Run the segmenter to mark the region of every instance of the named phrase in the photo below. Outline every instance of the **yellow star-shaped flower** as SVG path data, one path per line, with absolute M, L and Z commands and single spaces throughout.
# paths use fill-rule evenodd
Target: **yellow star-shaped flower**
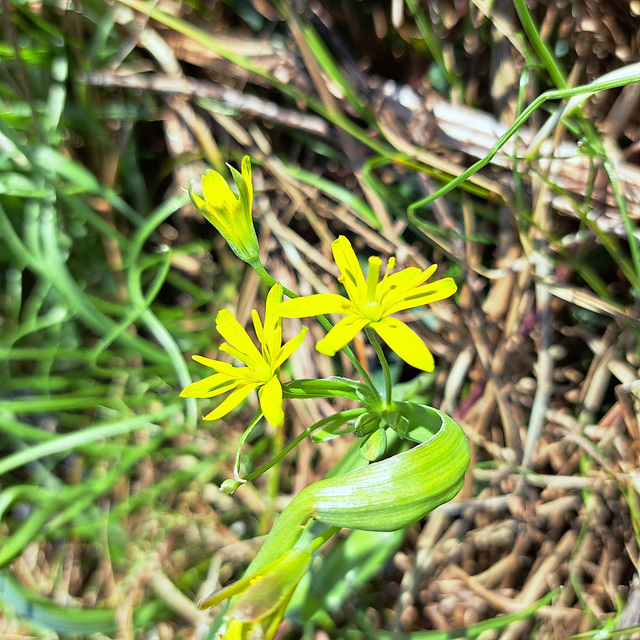
M 223 417 L 236 407 L 255 389 L 259 389 L 259 402 L 264 415 L 271 425 L 277 426 L 284 422 L 282 387 L 279 378 L 279 368 L 301 344 L 306 332 L 306 328 L 282 346 L 282 317 L 275 314 L 275 309 L 283 300 L 282 286 L 277 282 L 271 289 L 267 297 L 264 322 L 263 326 L 257 311 L 253 310 L 252 317 L 255 331 L 262 348 L 258 350 L 246 331 L 228 310 L 221 310 L 216 316 L 216 329 L 227 342 L 220 345 L 221 350 L 235 357 L 247 366 L 241 367 L 197 355 L 193 356 L 194 360 L 213 369 L 215 374 L 187 386 L 181 393 L 181 397 L 204 398 L 214 397 L 230 391 L 226 399 L 203 419 L 215 420 Z
M 332 356 L 354 338 L 359 331 L 369 325 L 397 355 L 412 366 L 425 371 L 433 371 L 434 359 L 429 349 L 418 335 L 403 322 L 391 316 L 395 313 L 447 298 L 458 290 L 453 278 L 446 278 L 426 284 L 438 266 L 433 265 L 424 271 L 414 267 L 406 268 L 390 275 L 396 260 L 390 257 L 383 279 L 379 279 L 382 262 L 378 256 L 369 257 L 368 274 L 366 280 L 351 244 L 346 237 L 340 236 L 332 244 L 333 255 L 341 274 L 339 281 L 344 285 L 348 297 L 335 294 L 318 294 L 285 301 L 276 308 L 276 312 L 283 317 L 296 318 L 334 313 L 345 315 L 316 346 L 317 350 L 325 355 Z

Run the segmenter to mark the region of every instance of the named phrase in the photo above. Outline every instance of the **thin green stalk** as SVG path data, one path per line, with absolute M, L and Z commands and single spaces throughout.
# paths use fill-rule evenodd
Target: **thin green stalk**
M 562 89 L 567 89 L 567 81 L 565 75 L 557 63 L 554 56 L 545 43 L 540 37 L 538 28 L 526 4 L 525 0 L 513 0 L 514 6 L 519 17 L 526 35 L 539 58 L 543 64 L 557 88 Z
M 258 477 L 270 469 L 279 462 L 292 450 L 301 442 L 315 431 L 323 426 L 332 422 L 337 422 L 336 428 L 342 424 L 354 419 L 365 412 L 365 408 L 358 408 L 356 409 L 346 410 L 319 420 L 301 433 L 285 447 L 271 460 L 263 466 L 241 479 L 244 481 L 251 481 Z
M 559 100 L 585 94 L 591 94 L 601 91 L 619 87 L 634 83 L 640 82 L 640 73 L 601 82 L 595 82 L 570 89 L 549 90 L 539 96 L 518 116 L 514 122 L 492 147 L 486 155 L 434 193 L 411 204 L 407 210 L 407 216 L 416 226 L 421 226 L 421 221 L 415 212 L 451 191 L 488 164 L 515 133 L 541 105 L 550 100 Z
M 386 407 L 390 407 L 392 403 L 392 385 L 390 368 L 382 347 L 375 333 L 369 326 L 365 327 L 365 332 L 374 349 L 379 360 L 384 374 Z
M 258 410 L 249 424 L 241 436 L 237 444 L 234 468 L 234 477 L 236 481 L 240 482 L 244 481 L 240 474 L 241 453 L 244 443 L 251 432 L 263 416 L 262 410 Z

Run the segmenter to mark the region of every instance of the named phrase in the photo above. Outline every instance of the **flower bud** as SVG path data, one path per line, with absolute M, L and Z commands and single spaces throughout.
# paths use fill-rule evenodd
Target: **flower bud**
M 354 433 L 358 437 L 363 437 L 379 428 L 380 420 L 380 416 L 376 413 L 371 413 L 367 412 L 362 414 L 356 419 Z
M 252 266 L 259 264 L 259 247 L 252 216 L 253 189 L 251 175 L 251 165 L 249 156 L 245 156 L 242 161 L 241 173 L 234 168 L 228 165 L 238 189 L 238 196 L 233 192 L 221 174 L 211 169 L 206 172 L 202 179 L 203 199 L 193 192 L 193 182 L 189 187 L 188 192 L 193 204 L 223 237 L 236 256 Z
M 273 638 L 295 589 L 307 571 L 311 562 L 312 554 L 308 547 L 294 547 L 276 560 L 244 578 L 207 598 L 199 605 L 201 609 L 210 608 L 233 596 L 229 610 L 225 615 L 225 627 L 217 637 L 221 640 L 249 640 L 256 638 L 267 640 Z
M 227 495 L 233 495 L 237 489 L 244 484 L 245 481 L 241 480 L 231 479 L 227 479 L 221 484 L 220 488 L 221 492 Z
M 361 444 L 359 450 L 360 456 L 364 459 L 370 462 L 375 462 L 383 456 L 386 450 L 387 444 L 387 440 L 386 429 L 382 428 L 378 428 L 369 435 Z

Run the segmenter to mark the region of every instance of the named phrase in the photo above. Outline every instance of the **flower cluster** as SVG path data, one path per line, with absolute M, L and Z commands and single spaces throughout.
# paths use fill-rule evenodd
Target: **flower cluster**
M 195 355 L 194 360 L 214 370 L 213 374 L 182 389 L 182 397 L 207 398 L 227 395 L 204 419 L 218 420 L 240 405 L 253 390 L 257 391 L 261 413 L 272 426 L 284 424 L 283 397 L 310 398 L 337 396 L 360 400 L 362 408 L 345 410 L 319 420 L 283 449 L 270 463 L 242 478 L 239 474 L 241 440 L 236 460 L 236 472 L 229 492 L 267 470 L 303 438 L 311 434 L 333 437 L 340 428 L 361 438 L 361 457 L 378 465 L 315 483 L 299 494 L 282 513 L 243 578 L 206 599 L 200 606 L 205 609 L 231 599 L 216 638 L 231 640 L 272 639 L 296 588 L 309 568 L 314 551 L 342 527 L 389 531 L 412 523 L 459 492 L 469 459 L 468 442 L 457 424 L 439 411 L 393 398 L 390 370 L 376 334 L 405 362 L 428 373 L 434 369 L 434 357 L 420 336 L 395 314 L 447 298 L 457 291 L 452 277 L 431 281 L 437 266 L 423 270 L 411 267 L 394 272 L 395 258 L 390 257 L 383 274 L 381 257 L 369 256 L 366 277 L 349 240 L 341 235 L 331 245 L 344 294 L 318 294 L 298 298 L 273 279 L 261 263 L 251 210 L 253 195 L 250 160 L 245 156 L 240 172 L 231 168 L 238 194 L 234 193 L 219 172 L 208 171 L 202 180 L 203 198 L 189 190 L 192 202 L 223 236 L 237 256 L 250 265 L 269 286 L 263 320 L 257 310 L 252 311 L 253 328 L 258 345 L 228 309 L 218 311 L 215 327 L 224 340 L 219 350 L 239 361 L 240 365 Z M 283 344 L 283 318 L 299 318 L 317 316 L 328 333 L 315 345 L 318 352 L 331 357 L 344 348 L 364 382 L 337 378 L 281 382 L 280 369 L 303 342 L 307 327 Z M 385 376 L 385 401 L 347 345 L 363 329 L 373 344 Z M 386 453 L 388 428 L 420 445 L 409 451 L 375 463 Z M 306 547 L 297 546 L 303 527 L 313 517 L 329 527 Z M 343 316 L 333 327 L 325 317 L 327 313 Z M 261 417 L 259 412 L 246 434 Z
M 252 312 L 255 333 L 261 345 L 260 352 L 247 333 L 228 310 L 221 310 L 215 319 L 218 332 L 227 341 L 219 348 L 247 365 L 242 367 L 200 356 L 193 356 L 194 360 L 213 369 L 217 373 L 185 387 L 182 397 L 209 398 L 230 392 L 227 398 L 206 416 L 206 420 L 221 419 L 241 403 L 253 390 L 258 389 L 260 405 L 267 420 L 273 425 L 281 425 L 284 419 L 282 406 L 283 396 L 279 373 L 280 367 L 302 343 L 306 328 L 282 346 L 282 318 L 298 318 L 335 313 L 345 316 L 315 345 L 318 352 L 332 357 L 366 327 L 371 327 L 400 358 L 415 368 L 429 372 L 434 370 L 434 359 L 427 345 L 407 324 L 393 316 L 397 313 L 447 298 L 458 289 L 451 277 L 429 282 L 437 268 L 435 264 L 425 270 L 411 267 L 392 273 L 396 258 L 389 258 L 382 280 L 380 276 L 382 261 L 377 255 L 369 258 L 366 279 L 350 242 L 346 237 L 340 236 L 332 244 L 333 257 L 341 273 L 339 280 L 347 295 L 317 294 L 283 301 L 283 291 L 280 284 L 273 285 L 267 297 L 264 326 L 256 310 Z M 237 255 L 250 264 L 257 259 L 258 245 L 251 215 L 252 192 L 250 159 L 246 156 L 242 162 L 242 174 L 231 168 L 239 193 L 237 198 L 220 174 L 210 169 L 202 180 L 204 199 L 190 191 L 192 201 L 223 236 Z

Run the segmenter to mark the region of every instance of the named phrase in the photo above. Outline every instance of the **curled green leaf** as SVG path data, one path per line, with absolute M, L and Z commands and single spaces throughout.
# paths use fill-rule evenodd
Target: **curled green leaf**
M 452 499 L 461 489 L 470 458 L 469 444 L 460 426 L 450 417 L 434 408 L 407 402 L 398 402 L 394 408 L 408 423 L 408 437 L 414 439 L 421 438 L 421 443 L 409 450 L 345 474 L 324 479 L 309 486 L 299 493 L 280 515 L 251 566 L 254 569 L 273 560 L 295 545 L 305 525 L 312 518 L 330 526 L 379 531 L 389 531 L 406 527 L 418 521 L 438 506 Z

